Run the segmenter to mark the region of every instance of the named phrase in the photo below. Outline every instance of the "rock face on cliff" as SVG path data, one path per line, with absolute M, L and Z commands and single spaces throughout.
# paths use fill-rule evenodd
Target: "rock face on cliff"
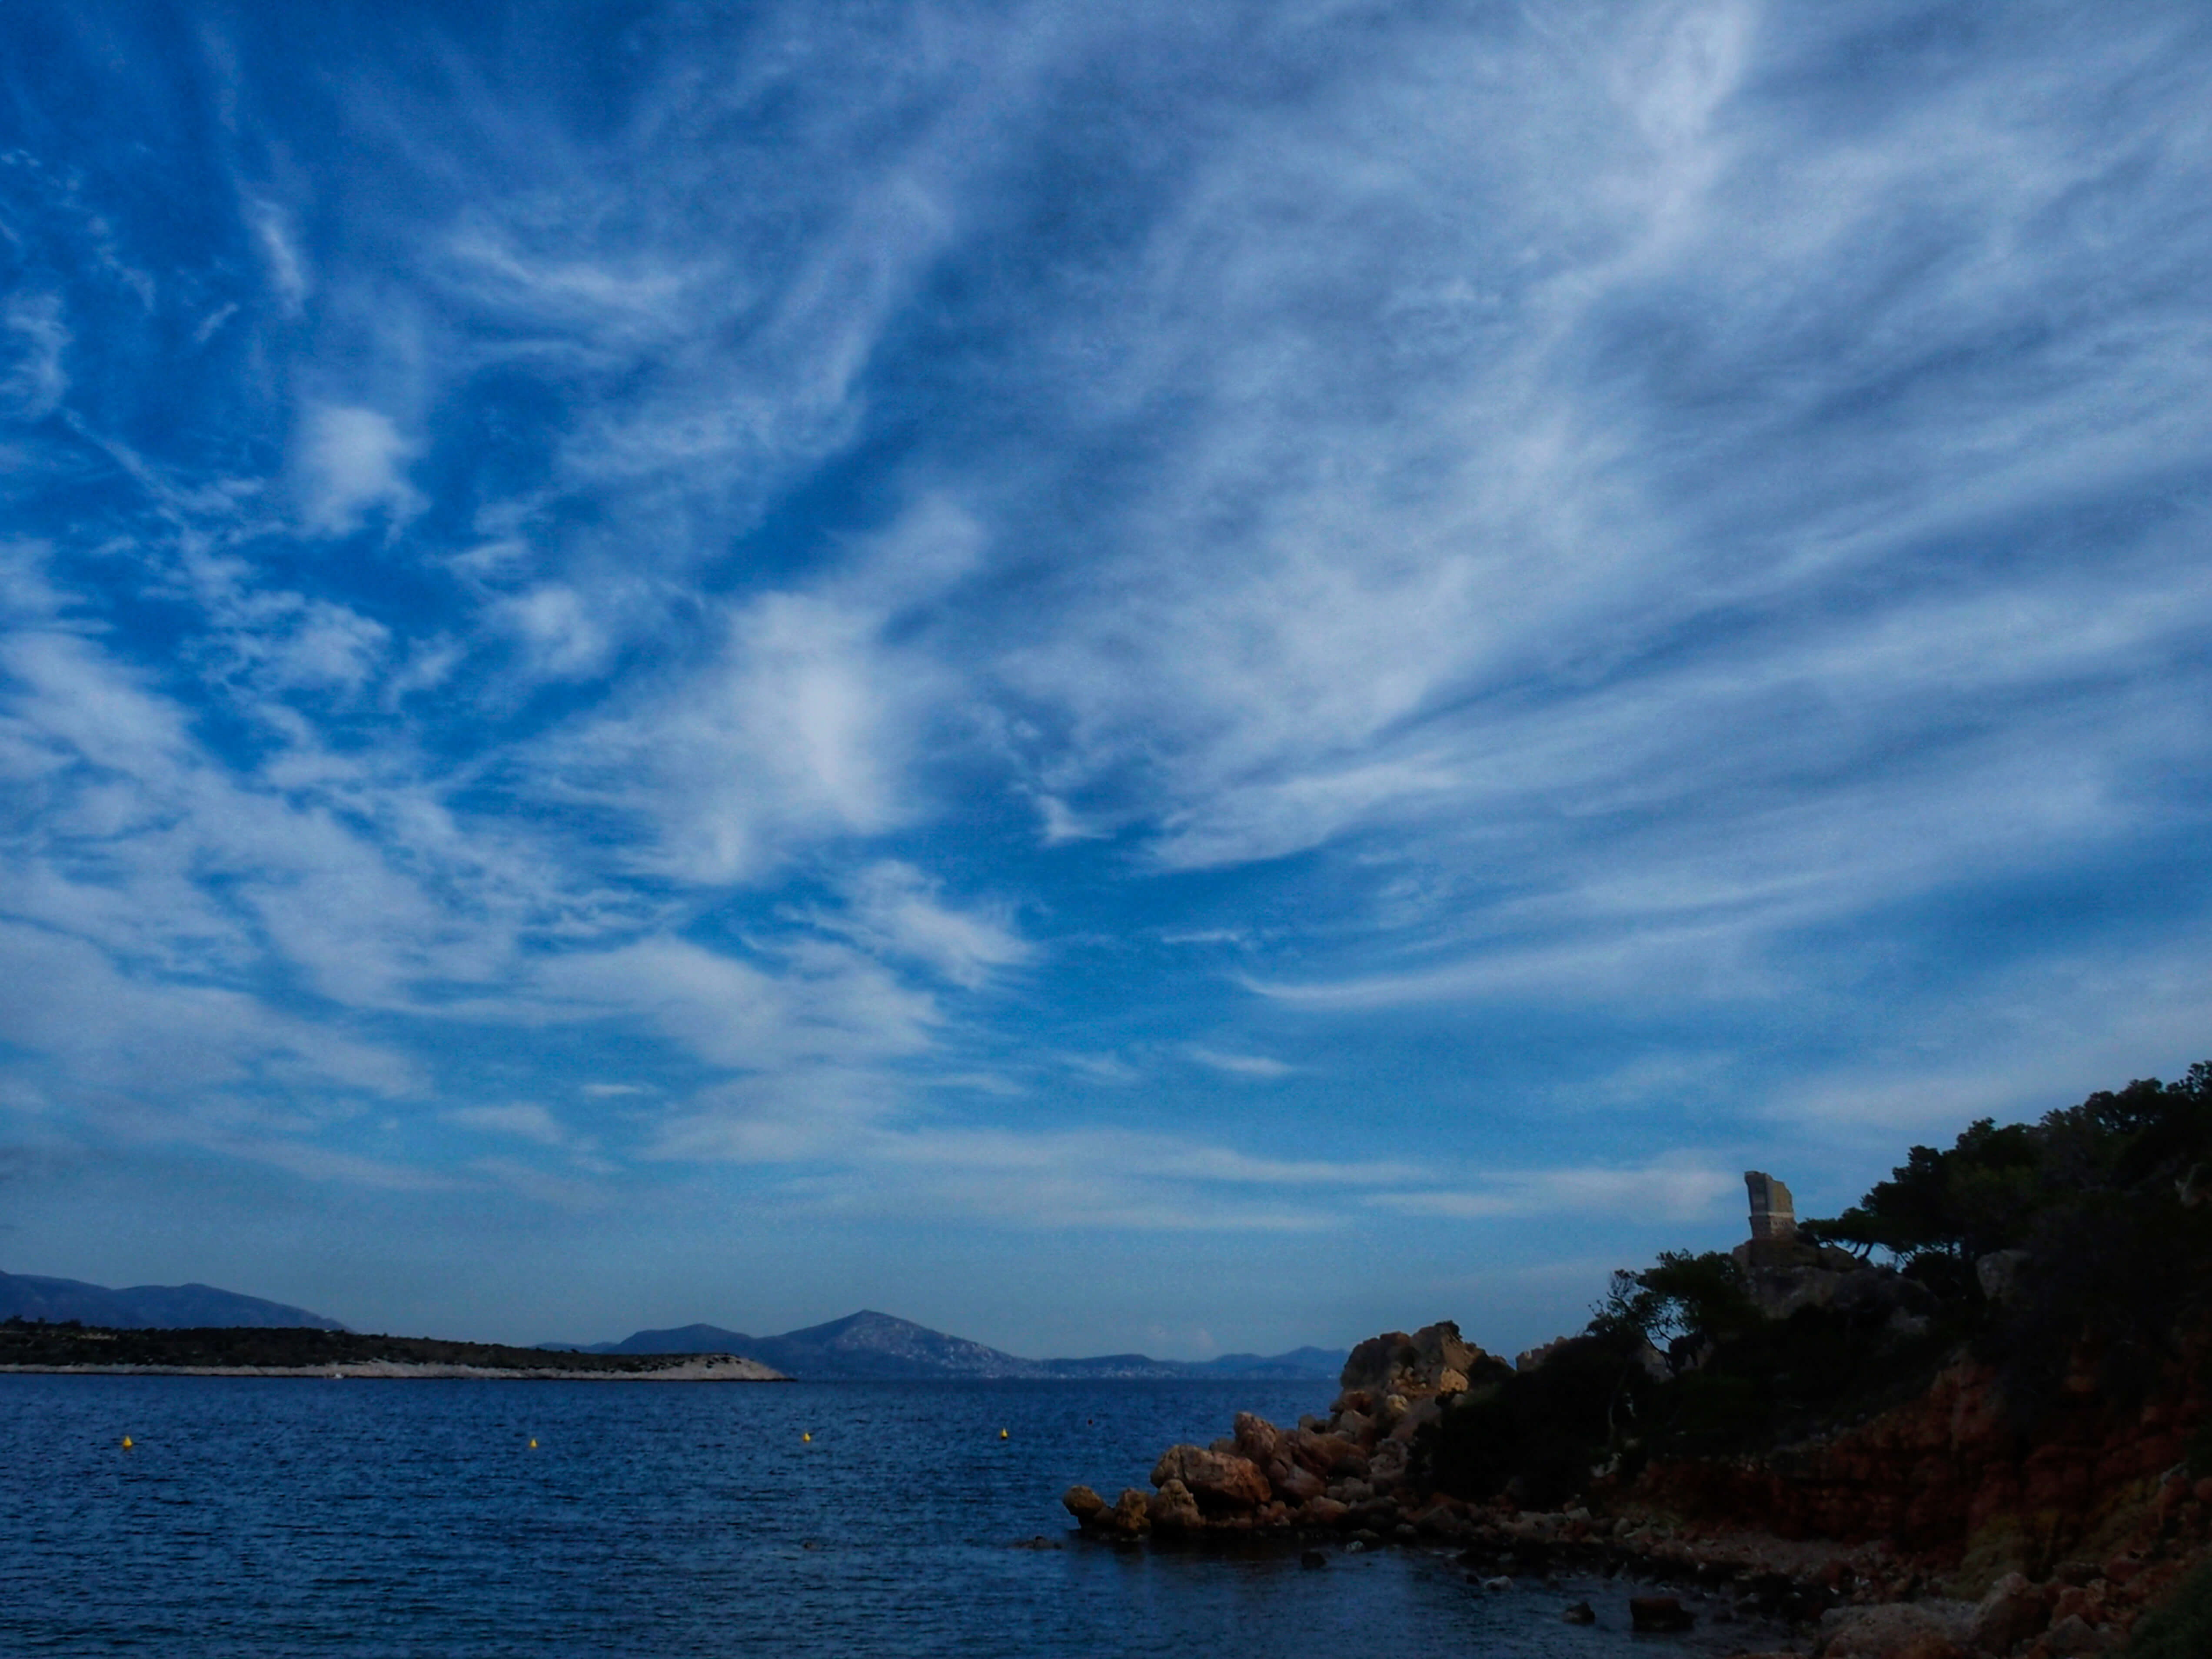
M 2202 1339 L 2168 1367 L 2158 1387 L 2125 1407 L 2109 1400 L 2099 1385 L 2096 1352 L 2086 1346 L 2075 1351 L 2057 1400 L 2026 1423 L 2016 1415 L 1993 1369 L 1965 1358 L 1942 1372 L 1924 1394 L 1854 1427 L 1755 1458 L 1674 1459 L 1655 1462 L 1634 1486 L 1638 1498 L 1698 1521 L 1756 1514 L 1782 1536 L 1881 1540 L 1953 1563 L 1972 1588 L 2010 1569 L 2045 1577 L 2067 1558 L 2094 1551 L 2148 1504 L 2201 1531 L 2205 1510 L 2191 1483 L 2172 1473 L 2186 1468 L 2191 1442 L 2212 1416 L 2212 1355 Z

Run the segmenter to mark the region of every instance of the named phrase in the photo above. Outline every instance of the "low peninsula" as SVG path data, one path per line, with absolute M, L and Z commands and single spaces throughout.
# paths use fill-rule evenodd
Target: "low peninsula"
M 118 1329 L 12 1319 L 0 1322 L 0 1373 L 546 1381 L 774 1382 L 791 1380 L 781 1372 L 750 1358 L 728 1353 L 589 1354 L 435 1339 L 365 1334 L 337 1330 L 259 1327 Z

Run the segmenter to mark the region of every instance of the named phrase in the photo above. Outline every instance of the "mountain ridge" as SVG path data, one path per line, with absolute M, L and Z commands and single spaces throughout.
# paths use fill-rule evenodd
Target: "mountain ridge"
M 1308 1346 L 1272 1356 L 1238 1352 L 1205 1361 L 1164 1360 L 1139 1352 L 1033 1360 L 876 1310 L 865 1309 L 838 1319 L 775 1335 L 757 1336 L 702 1322 L 665 1329 L 641 1329 L 618 1341 L 588 1344 L 544 1342 L 538 1349 L 601 1355 L 731 1353 L 750 1358 L 795 1376 L 822 1381 L 888 1381 L 939 1378 L 1336 1380 L 1346 1352 Z M 70 1322 L 107 1329 L 301 1328 L 346 1333 L 346 1325 L 310 1310 L 198 1283 L 111 1288 L 74 1279 L 0 1273 L 0 1319 Z
M 1203 1362 L 1161 1360 L 1139 1353 L 1044 1359 L 1030 1359 L 869 1309 L 836 1320 L 775 1335 L 757 1336 L 705 1323 L 638 1331 L 618 1341 L 585 1345 L 547 1343 L 543 1347 L 611 1354 L 726 1352 L 743 1354 L 800 1378 L 812 1380 L 917 1380 L 933 1377 L 1112 1379 L 1215 1377 L 1242 1380 L 1335 1380 L 1346 1352 L 1306 1346 L 1279 1355 L 1233 1354 Z
M 61 1323 L 71 1321 L 111 1329 L 221 1328 L 301 1328 L 345 1331 L 343 1324 L 310 1310 L 194 1282 L 180 1285 L 140 1285 L 113 1289 L 73 1279 L 0 1273 L 0 1317 Z

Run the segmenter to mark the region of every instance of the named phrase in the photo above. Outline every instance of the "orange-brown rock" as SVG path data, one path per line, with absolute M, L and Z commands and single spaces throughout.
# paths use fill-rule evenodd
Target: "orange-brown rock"
M 1264 1471 L 1281 1455 L 1283 1432 L 1266 1419 L 1250 1413 L 1240 1412 L 1235 1416 L 1233 1437 L 1237 1452 Z
M 2013 1565 L 2042 1577 L 2108 1519 L 2117 1504 L 2153 1503 L 2161 1476 L 2180 1461 L 2189 1436 L 2212 1408 L 2212 1395 L 2202 1385 L 2206 1356 L 2201 1349 L 2161 1380 L 2154 1427 L 2146 1430 L 2142 1413 L 2108 1404 L 2095 1392 L 2065 1388 L 2029 1423 L 2018 1421 L 1989 1367 L 1962 1361 L 1940 1375 L 1925 1395 L 1832 1438 L 1752 1459 L 1661 1461 L 1636 1483 L 1638 1498 L 1691 1518 L 1728 1522 L 1753 1517 L 1784 1537 L 1886 1540 L 1904 1550 L 1960 1559 L 1993 1539 L 1990 1576 Z M 2094 1355 L 2077 1355 L 2073 1372 L 2094 1375 Z
M 1462 1390 L 1479 1368 L 1501 1364 L 1462 1338 L 1455 1322 L 1440 1322 L 1413 1334 L 1389 1332 L 1367 1340 L 1352 1349 L 1340 1378 L 1347 1405 L 1353 1392 L 1377 1400 L 1393 1393 L 1408 1399 Z M 1361 1404 L 1356 1409 L 1370 1411 L 1370 1405 Z
M 1103 1524 L 1115 1535 L 1127 1539 L 1139 1539 L 1150 1531 L 1150 1496 L 1140 1490 L 1129 1488 L 1123 1490 L 1113 1509 L 1103 1517 Z
M 1313 1498 L 1306 1501 L 1296 1513 L 1296 1518 L 1301 1524 L 1321 1527 L 1333 1527 L 1346 1523 L 1351 1514 L 1350 1506 L 1324 1495 Z
M 1088 1527 L 1106 1511 L 1107 1506 L 1099 1494 L 1086 1486 L 1078 1485 L 1070 1487 L 1062 1498 L 1063 1505 L 1080 1524 Z
M 1197 1528 L 1204 1524 L 1200 1508 L 1188 1487 L 1179 1479 L 1170 1479 L 1153 1495 L 1149 1503 L 1149 1519 L 1155 1531 L 1170 1532 Z
M 1355 1443 L 1334 1434 L 1320 1432 L 1302 1428 L 1293 1436 L 1284 1437 L 1285 1448 L 1295 1461 L 1325 1480 L 1337 1474 L 1364 1474 L 1368 1465 L 1365 1455 Z
M 1273 1496 L 1266 1477 L 1250 1458 L 1188 1444 L 1170 1447 L 1156 1465 L 1151 1477 L 1154 1486 L 1164 1488 L 1171 1481 L 1179 1481 L 1188 1490 L 1200 1509 L 1210 1516 L 1255 1510 Z

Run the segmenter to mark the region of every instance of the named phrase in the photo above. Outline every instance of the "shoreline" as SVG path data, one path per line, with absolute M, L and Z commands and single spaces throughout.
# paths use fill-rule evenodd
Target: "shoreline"
M 1071 1486 L 1061 1501 L 1089 1538 L 1125 1547 L 1302 1549 L 1320 1566 L 1325 1547 L 1452 1548 L 1470 1581 L 1491 1590 L 1571 1577 L 1655 1583 L 1679 1592 L 1630 1596 L 1638 1630 L 1654 1632 L 1771 1621 L 1835 1659 L 2092 1659 L 2124 1648 L 2142 1616 L 2166 1607 L 2212 1561 L 2212 1474 L 2191 1472 L 2189 1443 L 2205 1431 L 2196 1347 L 2130 1407 L 2106 1408 L 2090 1373 L 2027 1434 L 2007 1418 L 1996 1373 L 1957 1352 L 1922 1393 L 1853 1425 L 1749 1455 L 1662 1457 L 1626 1479 L 1596 1465 L 1577 1489 L 1539 1508 L 1507 1492 L 1474 1502 L 1439 1490 L 1414 1438 L 1449 1426 L 1444 1413 L 1477 1377 L 1499 1398 L 1501 1364 L 1465 1343 L 1448 1322 L 1412 1334 L 1389 1333 L 1354 1349 L 1332 1412 L 1284 1429 L 1247 1412 L 1212 1443 L 1170 1446 L 1152 1471 L 1152 1491 L 1126 1487 L 1112 1504 L 1090 1486 Z
M 380 1360 L 345 1361 L 308 1366 L 58 1364 L 0 1364 L 0 1375 L 173 1376 L 311 1380 L 461 1380 L 573 1382 L 772 1382 L 794 1380 L 754 1360 L 710 1356 L 665 1366 L 639 1369 L 477 1366 L 448 1363 Z

